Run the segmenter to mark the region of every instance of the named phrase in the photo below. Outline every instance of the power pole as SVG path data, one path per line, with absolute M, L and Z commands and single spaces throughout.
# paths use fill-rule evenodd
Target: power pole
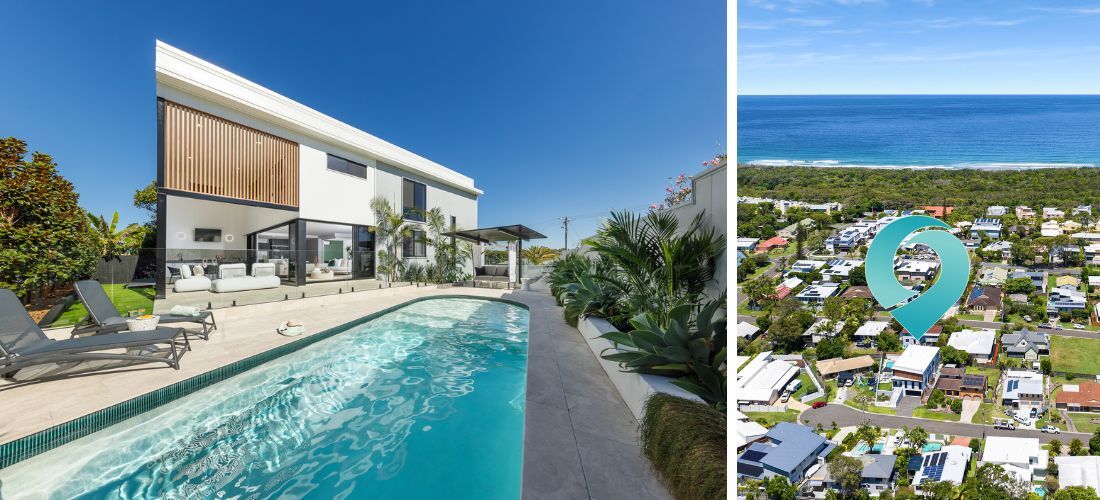
M 564 251 L 569 249 L 568 243 L 569 223 L 574 220 L 566 216 L 559 219 L 563 222 L 562 228 L 564 229 Z

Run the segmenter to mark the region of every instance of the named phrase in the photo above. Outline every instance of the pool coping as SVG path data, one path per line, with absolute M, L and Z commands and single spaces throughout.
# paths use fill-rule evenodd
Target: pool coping
M 530 313 L 530 307 L 524 303 L 504 298 L 456 293 L 416 297 L 347 322 L 210 370 L 181 381 L 145 393 L 127 400 L 5 443 L 0 444 L 0 469 L 4 468 L 76 440 L 179 399 L 214 384 L 221 382 L 266 362 L 279 358 L 354 327 L 415 303 L 427 300 L 454 298 L 483 300 L 507 303 L 525 309 Z M 530 335 L 530 319 L 527 330 Z

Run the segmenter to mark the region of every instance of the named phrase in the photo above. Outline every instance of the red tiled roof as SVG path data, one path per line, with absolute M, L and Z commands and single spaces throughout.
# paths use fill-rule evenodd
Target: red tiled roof
M 1092 381 L 1085 381 L 1077 385 L 1079 388 L 1078 392 L 1069 392 L 1064 389 L 1057 394 L 1056 401 L 1059 404 L 1070 404 L 1082 407 L 1100 407 L 1100 383 Z
M 942 325 L 937 324 L 930 327 L 926 333 L 932 333 L 937 334 L 942 333 Z M 909 333 L 908 329 L 903 328 L 901 333 Z
M 944 206 L 940 205 L 930 205 L 921 207 L 930 215 L 934 217 L 944 217 Z M 946 214 L 950 214 L 954 211 L 954 206 L 946 206 Z
M 792 290 L 787 287 L 783 285 L 779 285 L 776 289 L 775 297 L 777 300 L 785 298 L 791 294 Z

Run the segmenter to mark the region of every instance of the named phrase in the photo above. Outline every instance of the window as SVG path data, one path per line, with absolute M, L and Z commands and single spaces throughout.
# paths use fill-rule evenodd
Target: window
M 366 179 L 367 177 L 367 166 L 329 154 L 328 156 L 327 169 L 347 174 Z
M 414 230 L 411 237 L 403 239 L 402 257 L 426 257 L 426 244 L 424 240 L 425 232 L 420 230 Z
M 426 185 L 406 179 L 403 179 L 403 215 L 406 220 L 410 220 L 424 222 L 425 220 L 423 212 L 426 211 Z

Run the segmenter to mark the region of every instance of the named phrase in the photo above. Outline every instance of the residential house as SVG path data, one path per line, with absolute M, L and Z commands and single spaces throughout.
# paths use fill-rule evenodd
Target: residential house
M 814 224 L 813 219 L 805 218 L 800 221 L 789 225 L 777 231 L 778 236 L 788 240 L 793 240 L 796 236 L 797 227 L 801 226 L 805 228 L 811 228 Z
M 1008 207 L 1002 206 L 988 206 L 986 215 L 989 217 L 1002 217 L 1007 214 Z
M 1041 236 L 1048 237 L 1052 237 L 1057 236 L 1063 234 L 1063 232 L 1060 224 L 1056 221 L 1051 220 L 1043 223 L 1040 227 L 1040 232 Z
M 1018 370 L 1010 370 L 1005 372 L 1003 377 L 1004 381 L 1002 393 L 1003 405 L 1026 411 L 1033 408 L 1041 409 L 1043 405 L 1044 389 L 1044 377 L 1041 373 Z
M 847 227 L 839 231 L 836 235 L 832 235 L 826 238 L 824 242 L 826 251 L 830 253 L 847 252 L 867 243 L 869 239 L 875 231 L 875 224 L 870 222 L 860 222 Z
M 811 273 L 822 268 L 827 264 L 823 261 L 809 260 L 798 260 L 792 264 L 789 272 L 794 273 Z
M 834 259 L 827 262 L 827 268 L 822 273 L 823 279 L 832 282 L 844 282 L 848 281 L 851 271 L 857 267 L 863 265 L 864 261 L 860 260 L 844 259 Z
M 1011 252 L 1012 244 L 1008 241 L 1002 240 L 990 244 L 983 248 L 983 251 L 988 254 L 999 255 L 1002 260 L 1007 260 L 1011 258 Z
M 1002 304 L 1002 292 L 1001 288 L 994 286 L 983 286 L 976 285 L 972 289 L 970 294 L 967 299 L 966 306 L 972 310 L 976 311 L 999 310 Z
M 734 424 L 735 433 L 734 440 L 737 453 L 743 453 L 748 445 L 764 439 L 767 432 L 767 429 L 757 422 L 752 420 L 741 412 L 735 409 L 729 409 L 736 423 Z
M 1078 288 L 1081 282 L 1079 278 L 1071 275 L 1063 275 L 1055 277 L 1055 287 L 1067 287 Z
M 1018 206 L 1014 208 L 1017 219 L 1022 220 L 1028 219 L 1032 219 L 1036 217 L 1036 213 L 1034 209 L 1026 206 Z
M 857 357 L 847 358 L 834 358 L 817 361 L 816 366 L 818 371 L 822 377 L 839 376 L 846 373 L 850 376 L 856 373 L 865 371 L 874 366 L 875 360 L 868 355 L 862 355 Z
M 747 448 L 738 458 L 736 468 L 738 478 L 768 479 L 774 476 L 785 477 L 791 484 L 798 484 L 818 467 L 824 466 L 824 459 L 837 445 L 814 432 L 811 428 L 797 424 L 786 422 L 780 422 L 766 433 L 764 440 L 752 443 Z
M 987 329 L 974 330 L 970 329 L 965 329 L 951 334 L 948 340 L 948 345 L 956 349 L 967 352 L 973 362 L 985 364 L 990 362 L 993 356 L 996 335 L 995 331 Z
M 769 350 L 758 354 L 736 372 L 736 391 L 738 404 L 771 404 L 775 402 L 784 388 L 798 376 L 799 369 L 788 361 L 775 359 Z
M 1025 278 L 1030 279 L 1036 290 L 1043 291 L 1046 289 L 1046 273 L 1039 271 L 1028 271 L 1020 269 L 1012 272 L 1009 277 L 1011 279 Z
M 845 326 L 845 321 L 834 322 L 823 318 L 816 321 L 804 332 L 803 337 L 804 341 L 809 345 L 814 345 L 827 338 L 838 336 Z
M 792 276 L 787 278 L 776 286 L 776 299 L 780 300 L 788 296 L 803 283 L 803 280 L 797 277 Z
M 940 348 L 932 346 L 909 345 L 894 362 L 892 368 L 892 384 L 895 389 L 901 388 L 904 395 L 913 395 L 920 396 L 926 388 L 930 386 L 938 374 L 940 362 Z
M 739 339 L 743 339 L 746 341 L 751 341 L 756 338 L 760 331 L 760 328 L 756 325 L 741 320 L 737 325 L 737 330 L 736 334 Z
M 1087 214 L 1092 215 L 1092 205 L 1079 205 L 1072 210 L 1072 215 L 1083 214 Z
M 1055 456 L 1054 461 L 1058 469 L 1058 479 L 1059 487 L 1064 488 L 1072 486 L 1079 486 L 1090 488 L 1100 493 L 1100 456 Z
M 827 284 L 815 283 L 807 287 L 796 295 L 796 300 L 808 306 L 816 307 L 824 303 L 824 300 L 837 294 L 839 290 L 839 286 Z
M 1097 258 L 1100 257 L 1100 243 L 1093 243 L 1085 246 L 1084 249 L 1085 258 L 1088 262 L 1095 263 L 1100 262 L 1100 259 Z
M 914 345 L 928 345 L 933 346 L 937 345 L 939 337 L 942 333 L 942 325 L 936 324 L 929 328 L 929 329 L 919 340 L 908 331 L 907 329 L 903 328 L 900 334 L 899 338 L 904 346 Z
M 212 261 L 243 264 L 251 276 L 278 277 L 276 286 L 301 286 L 319 280 L 376 278 L 377 246 L 374 230 L 378 222 L 369 204 L 376 197 L 386 198 L 416 229 L 394 251 L 405 259 L 423 263 L 432 261 L 434 250 L 421 241 L 426 232 L 422 210 L 440 207 L 450 228 L 476 228 L 480 191 L 472 178 L 319 112 L 158 40 L 155 49 L 156 97 L 156 137 L 157 190 L 156 297 L 165 297 L 171 276 L 169 269 Z M 224 288 L 256 287 L 269 280 L 239 281 Z M 176 293 L 184 293 L 175 281 Z
M 1041 355 L 1049 355 L 1049 339 L 1047 334 L 1041 332 L 1033 331 L 1024 328 L 1013 333 L 1005 334 L 1001 336 L 1001 343 L 1007 356 L 1011 358 L 1021 358 L 1028 361 L 1037 361 Z
M 934 277 L 939 265 L 937 261 L 923 260 L 903 260 L 895 269 L 895 273 L 899 279 L 914 282 L 920 282 L 930 280 Z
M 1067 220 L 1061 223 L 1061 228 L 1064 233 L 1071 233 L 1079 231 L 1083 226 L 1082 224 L 1073 220 Z
M 787 248 L 788 244 L 788 240 L 778 236 L 776 236 L 760 242 L 754 250 L 758 253 L 767 253 L 773 250 Z
M 1042 211 L 1043 215 L 1043 219 L 1061 219 L 1065 218 L 1065 212 L 1057 207 L 1043 207 Z
M 841 297 L 846 299 L 859 298 L 874 300 L 873 296 L 870 291 L 869 287 L 864 285 L 860 285 L 858 286 L 849 286 L 841 295 Z
M 1025 304 L 1029 303 L 1029 298 L 1027 294 L 1021 293 L 1016 293 L 1007 295 L 1007 300 L 1019 304 Z
M 855 458 L 860 461 L 863 467 L 861 473 L 861 488 L 869 493 L 870 497 L 878 497 L 882 492 L 893 489 L 894 484 L 896 455 L 866 454 Z M 827 492 L 831 490 L 837 490 L 841 487 L 832 477 L 826 465 L 815 470 L 806 480 L 802 487 L 802 498 L 808 498 L 823 499 L 827 497 Z
M 1057 287 L 1050 291 L 1047 307 L 1047 314 L 1057 314 L 1068 313 L 1077 310 L 1085 310 L 1087 306 L 1087 300 L 1084 292 L 1079 291 L 1075 286 L 1066 285 Z
M 918 488 L 925 483 L 948 481 L 957 485 L 963 483 L 972 453 L 968 446 L 949 445 L 936 452 L 926 453 L 921 456 L 921 465 L 913 481 Z
M 1086 380 L 1076 384 L 1064 384 L 1056 397 L 1056 406 L 1057 408 L 1075 412 L 1100 412 L 1100 384 L 1096 381 Z
M 946 396 L 969 399 L 983 399 L 988 382 L 986 375 L 967 374 L 965 367 L 960 367 L 953 364 L 942 367 L 935 387 L 943 391 Z
M 746 254 L 753 253 L 756 249 L 757 245 L 760 240 L 757 238 L 742 237 L 736 239 L 736 249 Z
M 947 206 L 941 205 L 928 205 L 922 207 L 926 214 L 933 217 L 941 218 L 952 213 L 954 209 L 954 206 L 948 205 Z
M 997 464 L 1021 481 L 1028 483 L 1045 479 L 1047 466 L 1049 459 L 1049 452 L 1040 447 L 1039 438 L 1028 438 L 993 436 L 988 436 L 985 440 L 984 449 L 978 465 L 991 464 Z
M 865 347 L 875 348 L 878 336 L 889 327 L 889 323 L 884 321 L 874 321 L 872 320 L 865 323 L 858 328 L 853 334 L 853 339 L 858 346 Z
M 1007 281 L 1009 273 L 1008 269 L 1000 267 L 982 267 L 979 273 L 977 280 L 979 284 L 989 286 L 995 286 L 999 287 L 1004 285 L 1005 281 Z
M 1074 233 L 1070 235 L 1070 238 L 1074 240 L 1083 240 L 1089 243 L 1096 243 L 1100 242 L 1100 233 L 1094 232 L 1080 232 L 1078 233 Z
M 974 223 L 970 228 L 970 238 L 979 238 L 983 234 L 994 240 L 1000 239 L 1002 231 L 1002 223 L 999 219 L 987 218 L 979 218 L 974 221 Z

